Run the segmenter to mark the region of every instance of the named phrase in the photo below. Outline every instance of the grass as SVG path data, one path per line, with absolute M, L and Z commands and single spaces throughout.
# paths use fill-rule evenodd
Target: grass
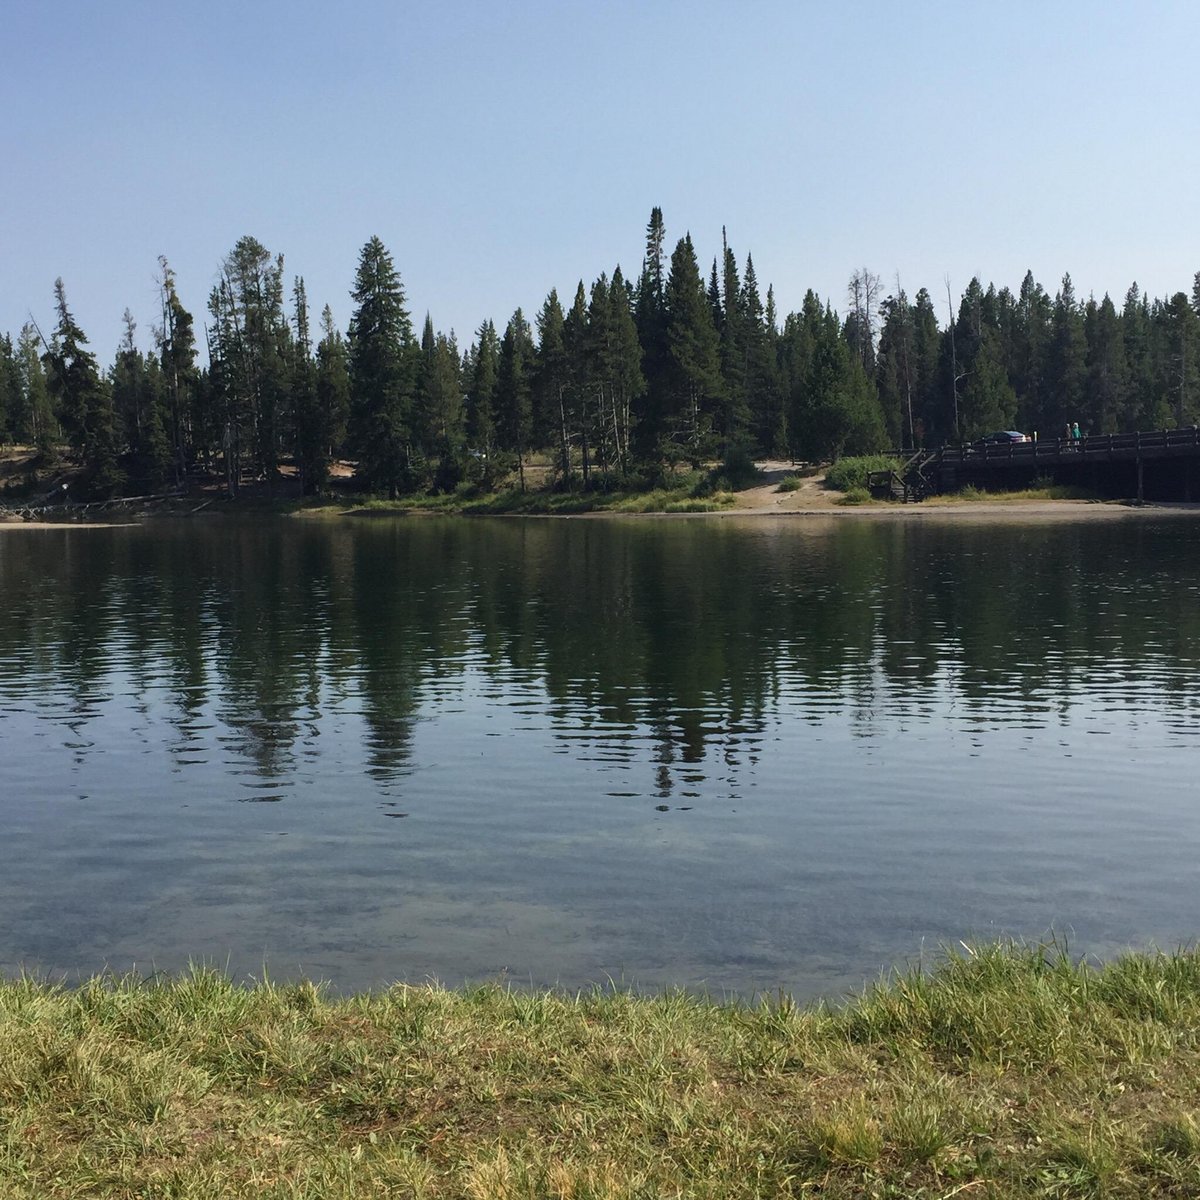
M 835 503 L 842 506 L 856 506 L 870 503 L 872 498 L 866 487 L 855 486 L 848 489 L 836 499 Z
M 600 1200 L 642 1197 L 1182 1197 L 1200 1194 L 1200 952 L 1131 955 L 1099 969 L 1072 961 L 1059 946 L 976 947 L 947 957 L 931 975 L 907 974 L 885 981 L 841 1008 L 799 1007 L 783 996 L 753 1006 L 723 1005 L 680 994 L 639 997 L 624 993 L 532 994 L 488 987 L 456 991 L 410 986 L 336 1001 L 309 984 L 242 988 L 205 969 L 177 979 L 96 979 L 73 991 L 26 979 L 0 984 L 0 1195 L 7 1197 L 376 1197 Z
M 954 492 L 930 498 L 924 502 L 928 504 L 966 502 L 999 502 L 1049 500 L 1070 500 L 1097 501 L 1102 498 L 1091 490 L 1071 485 L 1055 484 L 1048 480 L 1036 480 L 1031 487 L 1006 491 L 982 489 L 970 484 Z
M 439 495 L 418 494 L 392 500 L 376 497 L 354 497 L 337 501 L 319 500 L 292 507 L 307 516 L 423 512 L 478 515 L 565 515 L 595 512 L 640 513 L 710 512 L 724 510 L 735 503 L 734 494 L 724 490 L 710 490 L 708 476 L 696 473 L 682 478 L 676 487 L 647 490 L 627 490 L 572 492 L 510 488 L 491 493 L 479 493 L 469 490 Z

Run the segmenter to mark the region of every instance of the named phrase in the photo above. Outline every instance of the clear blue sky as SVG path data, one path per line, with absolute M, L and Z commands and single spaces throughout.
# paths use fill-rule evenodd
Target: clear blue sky
M 706 270 L 725 226 L 740 261 L 751 250 L 761 283 L 774 282 L 781 316 L 811 287 L 843 310 L 849 273 L 863 265 L 910 291 L 929 286 L 944 320 L 947 275 L 958 297 L 971 275 L 1016 288 L 1028 267 L 1052 293 L 1068 269 L 1081 296 L 1111 292 L 1118 301 L 1134 278 L 1154 296 L 1188 289 L 1200 263 L 1200 6 L 1193 3 L 798 3 L 398 3 L 253 0 L 177 4 L 71 2 L 7 5 L 0 48 L 2 227 L 0 231 L 0 329 L 15 333 L 29 314 L 52 325 L 52 283 L 61 274 L 72 307 L 104 365 L 112 360 L 127 305 L 148 348 L 156 315 L 155 260 L 164 253 L 176 271 L 183 301 L 201 320 L 219 260 L 244 233 L 285 255 L 287 275 L 303 274 L 314 307 L 329 303 L 344 329 L 358 249 L 374 233 L 393 251 L 418 326 L 426 310 L 465 345 L 486 316 L 502 324 L 519 304 L 531 318 L 552 285 L 565 297 L 617 263 L 636 276 L 650 207 L 663 206 L 670 245 L 689 229 Z

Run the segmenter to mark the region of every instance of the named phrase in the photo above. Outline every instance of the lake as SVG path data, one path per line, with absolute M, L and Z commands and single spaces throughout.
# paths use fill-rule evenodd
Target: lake
M 198 518 L 115 528 L 0 531 L 0 968 L 78 976 L 104 969 L 179 970 L 192 961 L 214 962 L 239 977 L 322 978 L 344 991 L 408 981 L 505 979 L 519 985 L 683 987 L 744 996 L 784 987 L 802 997 L 841 995 L 891 966 L 925 961 L 960 939 L 1056 935 L 1082 954 L 1192 941 L 1199 929 L 1200 521 L 1139 516 L 1119 520 L 984 524 L 964 519 L 272 519 Z

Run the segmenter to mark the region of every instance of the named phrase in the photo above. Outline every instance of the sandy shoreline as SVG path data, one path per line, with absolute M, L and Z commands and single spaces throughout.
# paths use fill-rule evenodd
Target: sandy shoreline
M 496 514 L 508 516 L 572 520 L 705 519 L 759 521 L 769 517 L 789 523 L 794 520 L 843 520 L 945 522 L 960 524 L 1006 522 L 1094 521 L 1175 517 L 1200 517 L 1200 503 L 1136 503 L 1121 501 L 1086 501 L 1082 500 L 974 501 L 840 506 L 834 503 L 747 504 L 740 502 L 732 508 L 702 512 L 658 512 L 638 513 L 603 511 L 554 514 Z M 90 521 L 0 520 L 0 532 L 109 529 L 143 524 L 148 518 L 107 522 Z M 381 517 L 421 515 L 436 516 L 454 514 L 396 511 L 371 514 Z M 791 500 L 795 493 L 783 495 L 782 499 Z M 352 509 L 341 515 L 356 515 Z
M 928 523 L 981 524 L 1022 522 L 1105 521 L 1129 519 L 1200 517 L 1200 504 L 1104 502 L 1071 500 L 1007 501 L 1000 500 L 852 506 L 787 504 L 743 505 L 716 511 L 685 513 L 637 513 L 601 511 L 571 514 L 499 514 L 508 516 L 568 520 L 744 520 L 755 523 L 772 518 L 783 523 L 798 521 L 895 521 Z M 0 520 L 0 532 L 109 529 L 143 524 L 146 518 L 116 522 L 34 521 Z M 415 515 L 401 511 L 371 514 L 382 518 Z M 417 514 L 433 516 L 448 514 Z
M 84 521 L 25 521 L 18 519 L 0 520 L 0 531 L 36 530 L 90 529 L 113 528 L 141 524 L 139 520 L 127 520 L 107 522 Z
M 963 502 L 955 504 L 941 503 L 935 505 L 897 504 L 884 507 L 855 506 L 811 508 L 736 508 L 700 513 L 608 513 L 563 514 L 563 518 L 580 520 L 631 519 L 653 520 L 704 519 L 755 524 L 772 521 L 781 525 L 800 523 L 820 525 L 845 521 L 971 524 L 1095 522 L 1131 519 L 1200 517 L 1200 504 L 1155 504 L 1135 505 L 1117 502 L 1061 501 L 993 502 Z
M 1138 504 L 1133 501 L 980 499 L 965 500 L 947 496 L 916 503 L 882 502 L 859 505 L 839 505 L 840 493 L 825 488 L 823 472 L 802 478 L 794 491 L 780 491 L 780 482 L 797 474 L 794 465 L 780 461 L 760 462 L 761 483 L 736 493 L 732 507 L 706 512 L 637 513 L 603 510 L 582 513 L 494 514 L 515 517 L 580 520 L 633 519 L 761 519 L 766 518 L 907 521 L 968 523 L 1079 521 L 1112 520 L 1153 517 L 1184 517 L 1200 515 L 1200 504 L 1176 502 Z M 0 517 L 0 530 L 95 529 L 141 523 L 146 517 L 125 512 L 119 520 L 51 521 Z M 371 517 L 447 515 L 424 510 L 370 510 Z M 344 513 L 323 509 L 322 515 L 369 515 L 349 505 Z M 170 519 L 172 514 L 157 513 L 153 519 Z

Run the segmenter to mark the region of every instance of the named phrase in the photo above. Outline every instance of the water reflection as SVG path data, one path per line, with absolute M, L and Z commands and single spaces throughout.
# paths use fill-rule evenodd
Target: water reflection
M 996 927 L 1037 932 L 1050 920 L 1087 921 L 1091 944 L 1190 930 L 1190 905 L 1110 904 L 1113 860 L 1124 896 L 1162 848 L 1181 856 L 1193 831 L 1185 765 L 1162 754 L 1193 746 L 1200 629 L 1198 533 L 1188 521 L 991 526 L 853 522 L 403 520 L 337 522 L 199 520 L 102 531 L 63 530 L 0 536 L 0 724 L 10 825 L 8 893 L 26 923 L 0 959 L 82 968 L 168 946 L 253 965 L 256 954 L 332 975 L 351 987 L 428 968 L 451 979 L 514 966 L 543 981 L 580 982 L 627 968 L 649 981 L 819 988 L 909 953 L 921 938 Z M 1123 809 L 1150 789 L 1157 809 L 1122 850 Z M 1037 837 L 1071 844 L 1071 868 L 1044 859 Z M 524 913 L 518 921 L 482 920 L 479 909 Z M 1059 872 L 1062 890 L 1038 881 L 1038 871 Z

